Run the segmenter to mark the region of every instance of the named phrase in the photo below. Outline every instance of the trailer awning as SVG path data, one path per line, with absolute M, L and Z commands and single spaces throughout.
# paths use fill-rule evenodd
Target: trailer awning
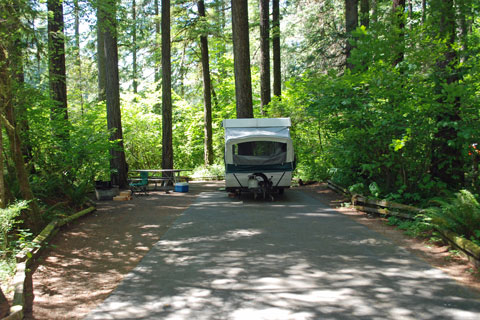
M 249 141 L 260 141 L 262 140 L 283 142 L 291 139 L 289 129 L 288 127 L 249 127 L 245 128 L 235 127 L 231 128 L 227 127 L 225 130 L 225 143 L 227 144 L 231 142 L 237 143 Z

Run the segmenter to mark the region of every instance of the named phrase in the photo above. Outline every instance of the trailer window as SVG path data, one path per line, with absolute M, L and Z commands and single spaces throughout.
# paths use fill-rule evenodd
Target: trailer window
M 267 141 L 253 141 L 251 142 L 246 142 L 233 145 L 233 149 L 234 163 L 237 164 L 253 165 L 258 164 L 280 164 L 285 162 L 286 158 L 286 153 L 287 147 L 286 143 Z

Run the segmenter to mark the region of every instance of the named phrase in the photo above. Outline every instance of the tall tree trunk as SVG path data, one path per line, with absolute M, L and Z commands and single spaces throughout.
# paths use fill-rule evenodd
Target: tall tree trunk
M 1 120 L 0 122 L 0 209 L 4 209 L 7 205 L 5 189 L 4 172 L 4 159 L 3 154 L 4 156 L 3 139 L 3 125 Z M 2 112 L 3 114 L 3 109 Z
M 22 50 L 22 39 L 16 38 L 13 46 L 11 47 L 9 56 L 11 69 L 15 83 L 13 96 L 15 108 L 15 112 L 17 120 L 17 126 L 23 142 L 22 145 L 22 151 L 25 161 L 28 165 L 30 172 L 34 173 L 35 169 L 31 161 L 33 157 L 32 152 L 32 146 L 30 142 L 29 131 L 30 129 L 27 112 L 27 106 L 28 104 L 25 92 L 23 91 L 25 83 L 24 66 L 24 61 L 23 63 L 24 56 Z
M 272 0 L 272 40 L 273 62 L 273 92 L 274 96 L 281 97 L 281 58 L 280 35 L 280 11 L 279 0 Z
M 426 0 L 422 0 L 422 18 L 421 20 L 423 25 L 425 23 L 426 19 Z
M 136 24 L 137 26 L 136 15 L 137 17 L 136 8 L 136 0 L 132 0 L 132 21 L 133 25 L 132 30 L 132 79 L 133 77 L 132 83 L 133 91 L 136 95 L 137 93 L 138 88 L 137 77 L 137 29 Z
M 80 32 L 79 28 L 80 20 L 79 14 L 80 10 L 78 0 L 74 0 L 74 19 L 75 41 L 75 60 L 78 70 L 78 84 L 80 103 L 82 117 L 85 110 L 83 110 L 84 104 L 83 94 L 84 90 L 83 85 L 83 78 L 82 69 L 80 45 Z
M 464 182 L 464 177 L 462 151 L 459 141 L 458 130 L 453 124 L 460 122 L 460 101 L 458 97 L 449 96 L 449 93 L 445 91 L 443 86 L 445 82 L 448 85 L 459 81 L 456 65 L 458 63 L 455 49 L 456 27 L 456 20 L 453 0 L 440 0 L 432 4 L 432 16 L 438 24 L 439 36 L 444 39 L 446 47 L 444 56 L 439 59 L 436 64 L 436 77 L 437 85 L 435 90 L 439 97 L 438 102 L 441 106 L 441 110 L 437 117 L 438 129 L 434 136 L 432 143 L 432 149 L 431 172 L 434 177 L 447 184 L 449 188 L 455 190 L 463 186 Z
M 412 19 L 413 9 L 413 0 L 408 0 L 408 19 Z
M 55 104 L 51 109 L 51 116 L 52 120 L 57 121 L 59 125 L 68 119 L 66 81 L 65 54 L 65 44 L 63 10 L 63 2 L 58 0 L 48 0 L 47 3 L 48 10 L 50 13 L 48 16 L 48 42 L 49 64 L 49 76 L 50 96 Z M 67 126 L 62 125 L 60 128 L 57 124 L 55 128 L 59 136 L 65 138 L 68 133 L 64 130 L 67 130 Z
M 406 22 L 405 11 L 406 0 L 393 0 L 392 12 L 393 16 L 393 33 L 396 39 L 395 38 L 394 44 L 395 48 L 394 53 L 394 59 L 393 63 L 395 67 L 397 65 L 404 60 L 405 42 L 405 26 Z
M 467 54 L 468 48 L 468 36 L 470 29 L 470 23 L 467 21 L 471 21 L 473 19 L 472 14 L 472 5 L 471 1 L 459 1 L 457 3 L 459 16 L 460 28 L 460 39 L 462 46 L 462 63 L 465 59 Z
M 270 34 L 269 13 L 269 0 L 259 0 L 260 22 L 260 67 L 261 89 L 261 110 L 262 115 L 265 115 L 264 107 L 270 103 L 271 98 L 270 75 L 270 39 L 269 32 Z
M 212 107 L 211 94 L 212 90 L 210 74 L 209 56 L 208 43 L 208 39 L 206 33 L 200 37 L 201 47 L 202 72 L 203 74 L 204 114 L 204 164 L 209 165 L 213 164 L 213 144 L 212 121 Z M 199 0 L 198 5 L 199 17 L 206 18 L 204 0 Z
M 7 316 L 7 315 L 10 310 L 10 306 L 7 299 L 3 293 L 2 288 L 0 288 L 0 316 L 2 319 Z
M 371 11 L 372 9 L 371 19 L 372 23 L 374 23 L 378 22 L 378 1 L 380 0 L 371 0 Z
M 211 92 L 213 104 L 217 109 L 219 107 L 219 103 L 217 95 L 213 85 L 211 85 Z
M 162 6 L 161 10 L 162 14 L 161 19 L 162 43 L 162 124 L 162 169 L 173 169 L 172 120 L 172 109 L 171 86 L 171 53 L 170 30 L 170 0 L 162 0 Z
M 112 130 L 110 141 L 117 141 L 117 147 L 110 150 L 111 158 L 110 163 L 112 184 L 118 185 L 121 189 L 127 187 L 127 172 L 123 140 L 123 136 L 121 119 L 119 83 L 118 62 L 117 33 L 116 18 L 116 4 L 115 0 L 105 0 L 107 5 L 108 10 L 104 11 L 105 17 L 105 22 L 104 43 L 106 67 L 106 93 L 107 115 L 107 124 L 108 130 Z
M 156 83 L 158 84 L 161 79 L 161 62 L 159 58 L 161 57 L 160 50 L 161 52 L 161 29 L 159 4 L 159 0 L 154 0 L 155 12 L 155 41 L 154 64 L 154 78 Z M 157 85 L 157 89 L 161 88 Z
M 351 43 L 352 39 L 352 32 L 357 28 L 358 24 L 358 0 L 345 0 L 345 14 L 346 36 L 346 42 L 345 51 L 346 65 L 347 69 L 354 70 L 354 65 L 348 61 L 351 55 L 351 51 L 352 51 L 354 47 Z
M 236 101 L 236 108 L 237 118 L 253 118 L 253 104 L 252 97 L 251 74 L 250 63 L 249 40 L 248 7 L 248 0 L 232 0 L 232 26 L 233 38 L 234 60 L 235 85 Z
M 3 292 L 1 288 L 0 289 L 0 318 L 2 318 L 2 319 L 8 315 L 10 307 L 8 301 Z
M 15 100 L 13 88 L 15 82 L 18 78 L 17 70 L 12 59 L 7 59 L 7 57 L 14 57 L 14 53 L 18 53 L 17 43 L 21 21 L 18 15 L 18 11 L 8 4 L 0 3 L 0 10 L 4 12 L 6 18 L 0 25 L 0 119 L 9 139 L 12 159 L 15 166 L 15 171 L 21 194 L 23 199 L 29 201 L 29 212 L 22 212 L 22 218 L 26 227 L 36 232 L 41 226 L 42 220 L 41 213 L 36 200 L 31 189 L 23 156 L 21 138 L 18 131 L 13 104 Z M 5 206 L 5 198 L 1 200 Z M 5 188 L 2 193 L 5 195 Z
M 226 9 L 227 11 L 226 4 L 226 0 L 220 0 L 221 4 L 220 21 L 221 19 L 221 30 L 224 30 L 226 27 Z
M 366 27 L 367 28 L 369 27 L 370 19 L 369 13 L 370 9 L 370 0 L 361 0 L 360 5 L 360 13 L 361 11 L 360 18 L 360 24 Z
M 34 231 L 38 231 L 42 222 L 40 210 L 37 203 L 30 186 L 28 172 L 27 172 L 22 152 L 22 144 L 20 136 L 17 129 L 13 106 L 8 102 L 3 102 L 5 106 L 5 118 L 3 119 L 7 134 L 9 138 L 12 157 L 15 167 L 16 176 L 18 181 L 21 195 L 23 199 L 29 201 L 29 208 L 31 212 L 27 213 L 22 213 L 22 218 L 25 223 L 26 227 Z
M 105 12 L 109 9 L 105 8 L 105 0 L 97 0 L 97 59 L 98 81 L 98 102 L 106 101 L 106 67 L 104 39 L 106 25 L 105 20 Z
M 174 87 L 174 92 L 179 92 L 179 94 L 182 98 L 185 94 L 185 87 L 184 82 L 186 74 L 189 68 L 185 67 L 186 62 L 186 52 L 188 43 L 184 41 L 182 48 L 182 53 L 179 66 L 178 69 L 178 76 L 176 77 L 177 81 L 176 83 L 178 83 L 176 90 Z

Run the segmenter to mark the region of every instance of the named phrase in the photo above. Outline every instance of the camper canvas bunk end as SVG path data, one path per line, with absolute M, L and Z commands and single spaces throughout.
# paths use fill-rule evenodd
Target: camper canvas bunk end
M 262 193 L 264 197 L 276 193 L 281 193 L 291 185 L 292 173 L 295 167 L 294 151 L 289 129 L 291 122 L 289 118 L 275 118 L 253 119 L 231 119 L 223 120 L 223 126 L 225 130 L 225 173 L 226 191 L 235 193 L 252 192 L 256 195 Z

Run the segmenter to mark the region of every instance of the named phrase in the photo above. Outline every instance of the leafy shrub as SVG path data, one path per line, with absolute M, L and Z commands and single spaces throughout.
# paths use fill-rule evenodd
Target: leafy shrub
M 433 226 L 431 223 L 429 218 L 422 215 L 418 215 L 414 220 L 407 220 L 403 219 L 393 216 L 389 217 L 387 224 L 389 225 L 398 227 L 399 230 L 404 230 L 406 235 L 413 237 L 430 237 L 433 231 Z
M 353 194 L 363 194 L 364 192 L 365 187 L 363 183 L 358 183 L 349 187 L 348 190 Z
M 28 201 L 20 201 L 15 203 L 4 209 L 0 209 L 0 256 L 6 256 L 9 249 L 9 241 L 8 237 L 9 233 L 13 228 L 19 221 L 15 219 L 20 215 L 22 210 L 28 208 Z
M 33 247 L 34 245 L 32 241 L 33 235 L 29 230 L 21 229 L 16 229 L 21 222 L 18 217 L 21 213 L 21 211 L 28 208 L 28 201 L 23 200 L 14 203 L 11 205 L 4 209 L 0 209 L 0 282 L 5 283 L 13 276 L 16 270 L 16 260 L 15 255 L 25 247 Z
M 433 207 L 428 209 L 427 211 L 432 220 L 432 222 L 440 227 L 451 231 L 470 239 L 480 239 L 478 236 L 480 228 L 480 204 L 472 193 L 466 190 L 462 190 L 454 195 L 456 196 L 446 201 L 442 200 L 434 200 L 441 207 Z
M 51 133 L 52 127 L 60 125 L 50 121 L 49 107 L 40 101 L 29 108 L 30 125 L 28 141 L 32 148 L 32 157 L 31 161 L 35 172 L 30 176 L 31 186 L 36 197 L 43 201 L 51 203 L 56 200 L 69 200 L 74 205 L 80 204 L 86 193 L 93 190 L 94 181 L 109 177 L 109 167 L 110 151 L 109 133 L 106 127 L 105 104 L 94 104 L 88 105 L 88 111 L 81 116 L 73 114 L 70 120 L 68 139 L 60 139 Z M 60 130 L 54 127 L 54 131 Z
M 372 182 L 369 186 L 370 193 L 374 196 L 378 198 L 380 195 L 381 190 L 376 182 Z
M 194 169 L 192 176 L 194 178 L 218 177 L 220 177 L 225 176 L 224 165 L 214 164 L 214 165 L 208 166 L 200 166 Z

